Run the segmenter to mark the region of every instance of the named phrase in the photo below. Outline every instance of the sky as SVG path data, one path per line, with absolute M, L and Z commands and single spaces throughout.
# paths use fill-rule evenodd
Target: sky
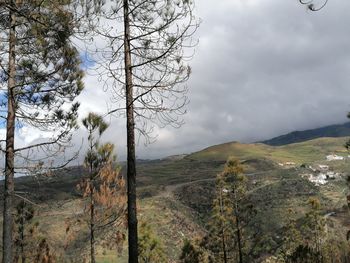
M 137 157 L 144 159 L 160 158 L 171 155 L 194 152 L 209 146 L 231 141 L 238 141 L 248 143 L 270 138 L 296 130 L 302 130 L 346 122 L 346 116 L 350 108 L 350 26 L 350 1 L 331 0 L 320 12 L 311 12 L 296 0 L 277 1 L 273 0 L 197 0 L 195 14 L 202 22 L 195 36 L 199 40 L 194 57 L 190 62 L 192 74 L 187 84 L 189 88 L 189 100 L 183 126 L 177 129 L 170 127 L 161 128 L 155 127 L 156 142 L 145 146 L 141 138 L 137 146 Z M 103 85 L 89 68 L 94 66 L 90 62 L 85 65 L 88 70 L 85 79 L 85 89 L 78 99 L 81 103 L 80 114 L 83 118 L 90 110 L 104 114 L 110 106 L 109 93 L 103 90 Z M 124 160 L 126 151 L 125 118 L 111 118 L 109 127 L 102 140 L 114 143 L 120 160 Z M 24 130 L 19 135 L 23 143 L 29 143 L 43 135 Z M 74 136 L 75 149 L 79 148 L 86 134 L 81 128 Z M 83 52 L 82 57 L 89 56 Z M 81 156 L 85 153 L 82 147 Z M 315 1 L 315 5 L 323 3 Z
M 169 127 L 155 130 L 158 135 L 157 141 L 145 147 L 141 142 L 138 146 L 137 152 L 138 158 L 155 158 L 176 154 L 193 152 L 212 145 L 230 141 L 251 142 L 266 139 L 296 130 L 308 129 L 347 121 L 346 116 L 350 108 L 350 80 L 350 36 L 349 19 L 350 3 L 346 1 L 330 1 L 326 7 L 318 12 L 310 12 L 296 0 L 277 1 L 273 0 L 201 0 L 196 2 L 196 15 L 201 18 L 202 22 L 196 35 L 199 40 L 191 65 L 193 72 L 188 82 L 190 103 L 187 107 L 184 125 L 179 129 Z M 115 142 L 121 155 L 125 153 L 124 120 L 114 120 L 105 137 Z M 102 91 L 89 92 L 94 88 L 87 81 L 86 98 L 83 94 L 82 105 L 84 100 L 90 101 Z

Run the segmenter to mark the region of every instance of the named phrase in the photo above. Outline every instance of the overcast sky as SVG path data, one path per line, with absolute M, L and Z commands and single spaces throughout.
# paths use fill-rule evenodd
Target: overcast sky
M 156 142 L 145 147 L 141 142 L 138 146 L 137 153 L 138 158 L 156 158 L 174 154 L 189 153 L 211 145 L 231 141 L 251 142 L 266 139 L 292 131 L 318 127 L 326 125 L 345 122 L 347 113 L 350 109 L 350 27 L 350 1 L 330 1 L 326 8 L 316 13 L 309 11 L 296 0 L 277 1 L 273 0 L 201 0 L 196 2 L 196 15 L 203 20 L 197 34 L 199 41 L 195 56 L 191 63 L 193 73 L 188 83 L 190 102 L 184 125 L 179 129 L 165 128 L 156 130 L 158 137 Z M 80 99 L 82 106 L 82 115 L 97 107 L 102 111 L 106 109 L 105 94 L 99 87 L 98 81 L 93 76 L 86 76 L 86 89 Z M 111 126 L 104 138 L 115 143 L 122 160 L 125 155 L 126 146 L 125 139 L 125 120 L 112 119 Z
M 137 158 L 157 158 L 169 155 L 193 152 L 212 145 L 230 141 L 252 142 L 273 137 L 289 132 L 345 122 L 347 113 L 350 109 L 350 15 L 350 1 L 330 0 L 327 6 L 317 13 L 308 11 L 296 0 L 196 0 L 196 15 L 203 20 L 196 35 L 199 41 L 194 58 L 191 62 L 193 72 L 188 83 L 190 103 L 187 108 L 184 125 L 179 129 L 170 128 L 156 129 L 157 141 L 145 147 L 141 142 L 137 147 Z M 86 87 L 79 99 L 81 106 L 80 114 L 83 118 L 89 111 L 105 112 L 109 94 L 103 91 L 97 78 L 88 74 L 85 79 Z M 103 139 L 115 143 L 121 160 L 126 159 L 125 119 L 111 119 L 111 125 Z M 19 134 L 21 140 L 29 142 L 41 136 L 26 130 Z M 79 130 L 74 139 L 76 146 L 80 144 L 83 133 Z

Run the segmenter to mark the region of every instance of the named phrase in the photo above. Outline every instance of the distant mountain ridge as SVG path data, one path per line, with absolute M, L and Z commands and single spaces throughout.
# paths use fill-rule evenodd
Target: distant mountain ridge
M 306 130 L 302 131 L 296 131 L 267 140 L 260 142 L 272 146 L 278 146 L 307 141 L 310 140 L 323 137 L 341 137 L 350 136 L 350 121 L 343 124 L 331 125 L 319 128 Z

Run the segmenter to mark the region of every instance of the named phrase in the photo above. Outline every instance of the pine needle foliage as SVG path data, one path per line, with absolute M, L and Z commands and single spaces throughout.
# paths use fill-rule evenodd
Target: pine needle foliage
M 184 241 L 184 245 L 183 245 L 180 257 L 180 262 L 183 263 L 208 263 L 212 262 L 213 259 L 210 257 L 210 253 L 203 247 L 203 242 L 198 238 L 191 240 L 185 239 Z
M 83 89 L 82 77 L 83 73 L 80 67 L 79 53 L 71 42 L 71 38 L 77 25 L 70 7 L 71 1 L 57 1 L 35 0 L 28 1 L 18 0 L 0 1 L 0 89 L 3 93 L 0 97 L 0 118 L 6 120 L 6 139 L 0 142 L 0 150 L 5 151 L 5 176 L 3 220 L 3 263 L 12 263 L 13 259 L 12 249 L 13 239 L 13 216 L 14 176 L 15 172 L 27 173 L 32 167 L 38 167 L 41 174 L 44 167 L 51 167 L 53 162 L 57 161 L 57 154 L 63 151 L 69 144 L 71 137 L 71 131 L 75 129 L 79 103 L 73 101 Z M 31 128 L 47 134 L 47 138 L 35 143 L 18 147 L 15 143 L 16 134 L 21 127 Z M 65 166 L 70 160 L 62 159 L 60 164 L 54 166 Z
M 90 113 L 83 121 L 83 125 L 88 130 L 88 141 L 89 147 L 85 157 L 84 163 L 89 172 L 88 174 L 77 187 L 82 196 L 85 205 L 83 218 L 78 218 L 81 223 L 81 219 L 86 222 L 89 229 L 90 249 L 90 262 L 96 262 L 95 256 L 96 252 L 95 248 L 96 244 L 97 234 L 100 234 L 99 244 L 110 249 L 120 247 L 120 245 L 125 239 L 124 230 L 126 211 L 126 195 L 125 182 L 120 172 L 120 167 L 115 165 L 116 159 L 114 152 L 114 145 L 110 143 L 99 144 L 99 139 L 108 126 L 101 116 L 94 113 Z
M 144 263 L 151 263 L 155 262 L 164 263 L 168 262 L 165 255 L 165 249 L 159 238 L 155 234 L 150 225 L 145 222 L 142 222 L 139 229 L 139 262 Z
M 16 207 L 15 220 L 14 247 L 14 263 L 20 262 L 22 263 L 29 262 L 33 261 L 35 248 L 36 247 L 38 222 L 34 220 L 35 215 L 35 211 L 33 205 L 29 204 L 23 200 L 18 203 Z
M 244 170 L 239 161 L 231 158 L 229 158 L 226 163 L 223 172 L 217 175 L 216 184 L 216 194 L 213 203 L 212 217 L 209 223 L 209 233 L 203 241 L 205 245 L 212 254 L 216 262 L 221 262 L 225 263 L 232 262 L 238 262 L 242 263 L 246 257 L 247 245 L 248 245 L 244 238 L 244 230 L 251 215 L 251 206 L 247 206 L 246 190 L 248 181 L 247 177 L 243 174 Z

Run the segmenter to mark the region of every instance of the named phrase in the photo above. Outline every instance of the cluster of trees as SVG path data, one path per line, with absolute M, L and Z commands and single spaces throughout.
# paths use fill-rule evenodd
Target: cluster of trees
M 185 240 L 180 259 L 183 263 L 210 262 L 220 262 L 224 263 L 235 262 L 243 263 L 244 262 L 249 262 L 249 252 L 250 240 L 247 227 L 249 222 L 256 212 L 252 205 L 249 201 L 247 193 L 247 187 L 248 179 L 244 173 L 243 167 L 238 160 L 229 158 L 225 165 L 223 172 L 217 175 L 215 193 L 215 197 L 213 201 L 212 213 L 207 226 L 208 231 L 206 235 L 193 241 Z
M 327 230 L 326 219 L 327 215 L 322 214 L 321 205 L 319 199 L 315 198 L 310 198 L 308 202 L 309 210 L 298 224 L 293 210 L 288 210 L 286 230 L 283 237 L 283 243 L 280 249 L 279 248 L 278 262 L 325 262 L 323 263 L 332 262 L 346 262 L 347 256 L 339 246 L 339 242 L 329 239 Z
M 192 240 L 185 240 L 180 258 L 181 262 L 187 263 L 212 262 L 223 263 L 240 262 L 253 262 L 257 261 L 280 263 L 322 263 L 349 262 L 349 256 L 346 248 L 347 244 L 332 239 L 332 235 L 329 235 L 327 228 L 326 220 L 329 215 L 323 213 L 319 199 L 315 198 L 309 198 L 307 212 L 303 215 L 297 215 L 295 211 L 291 209 L 288 210 L 280 244 L 271 252 L 275 255 L 264 260 L 264 255 L 259 254 L 258 260 L 254 251 L 258 241 L 254 224 L 250 224 L 259 212 L 255 209 L 253 204 L 249 200 L 249 194 L 247 190 L 248 183 L 248 179 L 244 174 L 243 168 L 239 161 L 233 159 L 229 159 L 226 164 L 222 173 L 218 174 L 216 181 L 216 186 L 215 197 L 213 201 L 212 214 L 209 220 L 207 228 L 207 234 L 203 237 L 198 237 Z
M 124 232 L 126 228 L 126 196 L 124 186 L 124 181 L 119 172 L 119 168 L 112 165 L 114 157 L 110 148 L 114 148 L 110 143 L 100 144 L 99 137 L 107 127 L 101 116 L 92 113 L 82 122 L 89 131 L 88 140 L 90 144 L 85 160 L 85 164 L 89 172 L 77 187 L 83 198 L 83 214 L 79 214 L 79 219 L 73 218 L 67 226 L 67 234 L 74 235 L 85 226 L 90 240 L 90 247 L 89 262 L 96 262 L 95 255 L 95 247 L 98 242 L 103 246 L 112 249 L 120 247 L 125 240 Z M 179 260 L 185 263 L 192 263 L 219 262 L 223 263 L 240 262 L 255 262 L 254 245 L 254 233 L 250 223 L 258 213 L 249 199 L 248 179 L 240 162 L 234 159 L 229 159 L 222 172 L 217 175 L 215 191 L 210 219 L 206 228 L 208 233 L 191 241 L 186 239 Z M 304 215 L 300 216 L 293 210 L 289 208 L 283 230 L 281 242 L 275 250 L 273 257 L 266 258 L 264 262 L 287 263 L 318 262 L 322 263 L 341 262 L 349 262 L 349 256 L 346 251 L 337 240 L 332 240 L 328 234 L 326 220 L 328 215 L 322 212 L 320 201 L 316 198 L 310 198 L 308 202 L 309 207 Z M 33 260 L 44 258 L 49 258 L 48 262 L 55 262 L 55 257 L 46 238 L 39 238 L 37 232 L 38 222 L 34 220 L 35 211 L 33 206 L 23 201 L 17 205 L 15 216 L 14 262 L 42 262 Z M 138 234 L 139 248 L 138 261 L 143 262 L 167 262 L 166 251 L 163 244 L 155 234 L 149 224 L 142 222 Z M 97 232 L 100 238 L 96 239 Z
M 126 202 L 126 219 L 128 231 L 129 262 L 138 263 L 138 239 L 136 193 L 136 173 L 135 130 L 149 138 L 152 130 L 149 121 L 162 125 L 171 124 L 177 126 L 182 124 L 180 116 L 185 112 L 183 108 L 187 102 L 185 83 L 191 72 L 187 62 L 190 57 L 184 48 L 195 46 L 192 37 L 198 26 L 198 21 L 193 14 L 193 2 L 189 0 L 124 0 L 107 2 L 102 0 L 68 0 L 62 1 L 40 0 L 2 0 L 0 4 L 0 58 L 1 118 L 5 119 L 6 135 L 0 143 L 0 148 L 5 156 L 5 177 L 3 219 L 3 236 L 2 263 L 11 263 L 18 254 L 17 249 L 14 256 L 14 244 L 24 242 L 14 238 L 14 217 L 15 197 L 21 197 L 15 192 L 14 179 L 15 173 L 42 173 L 46 170 L 60 168 L 68 164 L 75 156 L 65 159 L 59 163 L 55 163 L 56 155 L 69 146 L 72 133 L 78 126 L 78 114 L 79 104 L 75 100 L 84 88 L 80 55 L 74 43 L 74 39 L 90 39 L 96 36 L 107 41 L 104 50 L 95 51 L 104 56 L 95 63 L 100 64 L 102 71 L 101 76 L 114 92 L 115 107 L 106 114 L 120 113 L 126 117 L 127 143 L 127 160 L 126 191 L 122 190 L 125 184 L 114 166 L 113 144 L 99 144 L 95 133 L 101 134 L 107 127 L 100 116 L 90 114 L 83 122 L 89 133 L 89 150 L 84 161 L 89 170 L 89 176 L 80 185 L 82 196 L 88 201 L 85 211 L 89 216 L 88 222 L 90 233 L 91 262 L 95 262 L 94 253 L 96 228 L 100 230 L 119 221 Z M 15 142 L 17 131 L 23 126 L 46 132 L 50 135 L 48 139 L 20 147 Z M 51 257 L 47 241 L 43 238 L 39 245 L 48 261 Z M 124 106 L 119 107 L 118 101 L 123 101 Z

